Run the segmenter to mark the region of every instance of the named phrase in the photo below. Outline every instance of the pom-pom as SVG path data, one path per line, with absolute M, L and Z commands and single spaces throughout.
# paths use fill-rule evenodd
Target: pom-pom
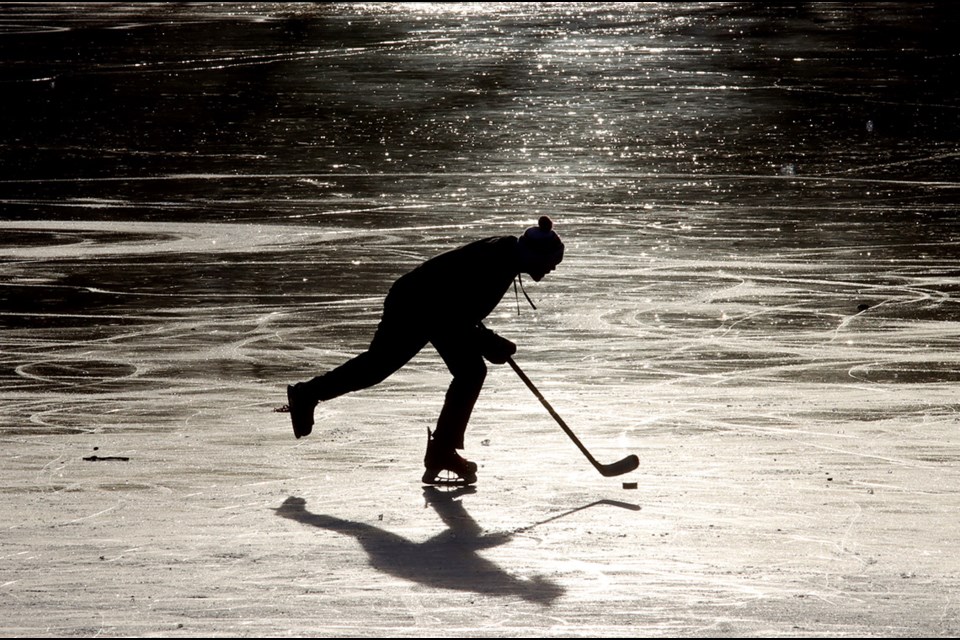
M 548 216 L 544 215 L 539 218 L 538 223 L 539 230 L 542 232 L 547 233 L 551 231 L 553 226 L 553 222 Z

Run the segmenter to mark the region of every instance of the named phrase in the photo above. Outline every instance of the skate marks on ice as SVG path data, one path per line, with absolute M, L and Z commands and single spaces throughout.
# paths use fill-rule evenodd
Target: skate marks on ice
M 101 221 L 0 221 L 4 261 L 0 266 L 0 321 L 4 328 L 0 342 L 0 365 L 9 373 L 0 379 L 4 435 L 101 433 L 114 430 L 175 428 L 197 419 L 208 407 L 204 394 L 229 394 L 235 381 L 252 393 L 258 380 L 273 379 L 272 369 L 284 369 L 288 353 L 301 351 L 295 335 L 302 324 L 297 318 L 324 304 L 322 296 L 291 292 L 286 277 L 289 265 L 305 263 L 304 252 L 322 253 L 321 247 L 343 235 L 342 231 L 268 224 Z
M 346 232 L 277 224 L 240 224 L 236 223 L 105 221 L 94 220 L 80 221 L 0 221 L 4 236 L 0 243 L 7 261 L 55 259 L 82 260 L 114 256 L 197 253 L 209 254 L 248 253 L 284 246 L 309 244 L 342 236 Z
M 310 512 L 303 498 L 289 497 L 276 511 L 276 515 L 321 529 L 354 537 L 368 555 L 370 567 L 386 574 L 433 588 L 461 591 L 500 597 L 516 597 L 548 607 L 564 594 L 564 589 L 548 578 L 540 575 L 524 580 L 512 575 L 494 563 L 482 557 L 478 552 L 509 543 L 515 533 L 485 533 L 478 523 L 471 517 L 460 498 L 475 491 L 474 487 L 460 487 L 455 490 L 447 491 L 432 487 L 424 487 L 424 497 L 448 528 L 444 531 L 422 542 L 417 542 L 368 524 Z

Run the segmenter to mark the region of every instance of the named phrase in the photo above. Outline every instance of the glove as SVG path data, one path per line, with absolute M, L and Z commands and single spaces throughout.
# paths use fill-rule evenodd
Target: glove
M 481 331 L 480 346 L 482 355 L 490 362 L 494 364 L 505 364 L 508 358 L 517 352 L 517 346 L 511 341 L 498 335 L 489 329 L 483 328 Z

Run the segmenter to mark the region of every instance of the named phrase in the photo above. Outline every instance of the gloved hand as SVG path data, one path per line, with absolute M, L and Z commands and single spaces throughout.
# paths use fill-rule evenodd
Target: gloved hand
M 515 354 L 517 350 L 516 344 L 505 338 L 484 327 L 481 330 L 481 336 L 480 343 L 482 355 L 490 362 L 494 364 L 505 364 L 508 358 Z

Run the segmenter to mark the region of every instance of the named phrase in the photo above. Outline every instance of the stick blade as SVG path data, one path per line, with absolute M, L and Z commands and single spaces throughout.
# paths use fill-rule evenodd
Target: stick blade
M 622 475 L 638 468 L 640 462 L 638 456 L 631 454 L 625 458 L 616 462 L 606 465 L 602 465 L 598 467 L 601 474 L 606 477 L 612 477 Z

